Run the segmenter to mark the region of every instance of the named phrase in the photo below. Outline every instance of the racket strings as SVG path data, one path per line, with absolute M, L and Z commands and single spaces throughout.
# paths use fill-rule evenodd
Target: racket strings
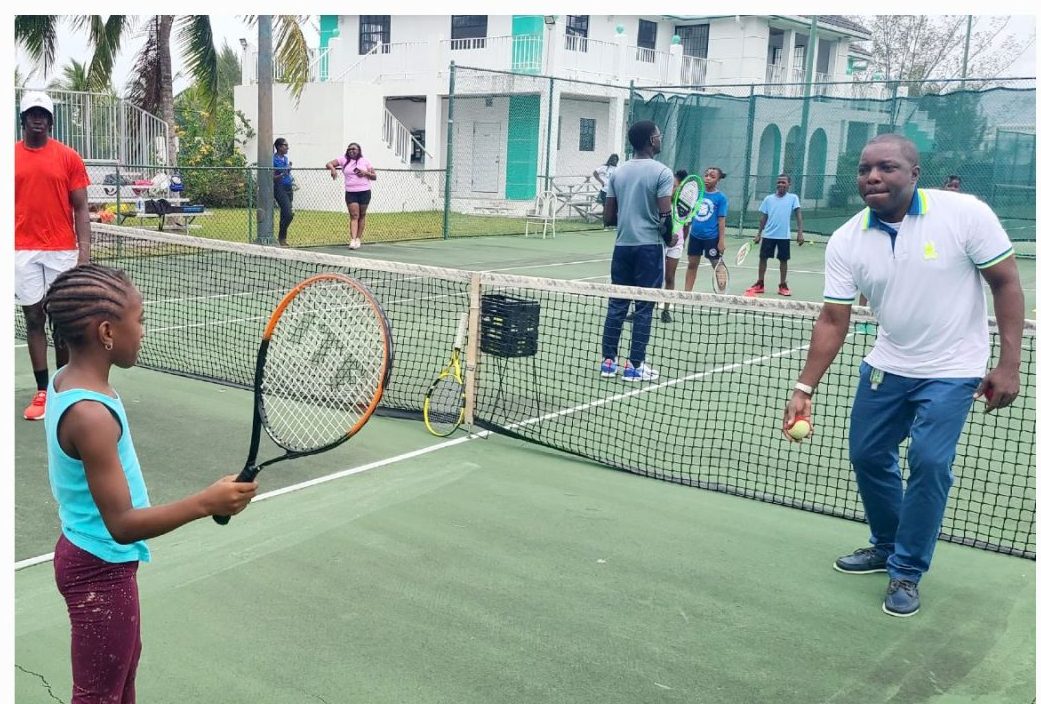
M 430 392 L 428 406 L 426 410 L 428 423 L 437 431 L 447 432 L 453 430 L 460 422 L 464 404 L 464 388 L 454 374 L 440 379 L 435 383 Z
M 295 451 L 313 451 L 339 441 L 367 415 L 376 398 L 385 373 L 383 349 L 385 335 L 382 318 L 363 294 L 352 286 L 339 282 L 319 282 L 303 290 L 284 311 L 271 338 L 261 388 L 266 428 L 272 439 L 282 447 Z
M 727 290 L 729 282 L 729 273 L 725 264 L 721 261 L 714 267 L 714 274 L 716 286 L 716 292 L 721 293 Z
M 690 216 L 700 196 L 700 189 L 698 185 L 695 181 L 689 181 L 680 188 L 675 204 L 676 214 L 679 219 L 684 220 Z

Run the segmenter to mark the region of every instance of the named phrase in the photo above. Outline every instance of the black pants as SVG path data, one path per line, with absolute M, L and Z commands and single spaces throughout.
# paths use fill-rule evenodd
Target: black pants
M 292 187 L 284 185 L 279 182 L 275 182 L 274 187 L 274 198 L 279 207 L 280 213 L 279 230 L 278 239 L 281 241 L 286 241 L 288 228 L 294 217 L 292 208 L 293 196 Z

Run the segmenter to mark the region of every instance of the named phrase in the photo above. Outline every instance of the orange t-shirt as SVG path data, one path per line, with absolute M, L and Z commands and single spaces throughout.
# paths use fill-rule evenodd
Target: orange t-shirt
M 73 149 L 54 139 L 49 139 L 43 147 L 35 149 L 26 147 L 23 140 L 15 144 L 15 250 L 69 250 L 79 248 L 75 231 L 71 195 L 73 191 L 86 188 L 90 183 L 83 160 Z

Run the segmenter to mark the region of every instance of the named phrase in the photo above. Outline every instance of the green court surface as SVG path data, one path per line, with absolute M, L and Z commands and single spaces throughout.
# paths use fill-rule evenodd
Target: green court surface
M 503 436 L 433 438 L 419 421 L 377 417 L 354 439 L 332 452 L 272 467 L 261 475 L 263 497 L 224 528 L 203 520 L 150 542 L 154 560 L 140 569 L 144 648 L 137 683 L 141 702 L 619 702 L 1031 702 L 1035 687 L 1035 561 L 941 542 L 922 588 L 923 612 L 908 620 L 881 613 L 886 575 L 848 576 L 831 569 L 833 557 L 866 543 L 865 525 L 642 477 Z M 252 396 L 246 391 L 140 369 L 113 371 L 113 383 L 125 401 L 153 503 L 173 500 L 241 467 L 248 440 Z M 26 565 L 16 573 L 16 700 L 20 704 L 69 701 L 68 622 L 49 562 L 29 563 L 51 551 L 59 529 L 47 482 L 42 425 L 18 421 L 15 428 L 16 476 L 15 557 Z M 613 232 L 563 233 L 558 239 L 493 238 L 366 245 L 353 256 L 558 278 L 607 281 Z M 777 437 L 719 440 L 698 451 L 679 407 L 666 436 L 691 447 L 690 461 L 737 453 L 754 441 L 779 462 L 774 480 L 784 485 L 791 463 L 814 461 L 780 446 Z M 797 297 L 820 300 L 824 245 L 795 249 L 790 283 Z M 573 407 L 575 398 L 596 397 L 598 380 L 564 378 L 547 369 L 540 378 L 550 406 Z M 720 410 L 726 417 L 761 415 L 772 426 L 783 383 Z M 578 435 L 612 453 L 625 453 L 624 427 L 582 427 L 591 420 L 574 413 L 568 420 Z M 15 347 L 15 413 L 19 417 L 34 385 L 23 345 Z M 150 336 L 179 322 L 175 305 L 148 311 Z M 572 341 L 544 339 L 546 345 L 597 345 L 577 316 Z M 705 379 L 704 394 L 733 392 L 734 376 Z M 653 392 L 631 398 L 632 413 L 660 411 Z M 754 257 L 742 267 L 730 266 L 737 289 L 754 274 Z M 1020 263 L 1032 315 L 1034 275 L 1031 261 Z M 684 344 L 656 325 L 656 340 L 666 349 Z M 710 291 L 709 271 L 702 270 L 697 289 Z M 781 367 L 787 376 L 798 360 L 786 355 Z M 776 261 L 767 277 L 776 291 Z
M 138 680 L 139 700 L 151 702 L 515 702 L 960 701 L 1029 702 L 1034 688 L 1034 562 L 942 543 L 923 589 L 923 612 L 910 620 L 893 619 L 880 613 L 885 576 L 843 576 L 829 567 L 835 554 L 864 541 L 864 528 L 858 524 L 637 477 L 504 438 L 434 441 L 416 421 L 377 419 L 357 439 L 331 454 L 273 468 L 262 476 L 264 491 L 426 446 L 430 453 L 256 503 L 222 529 L 205 520 L 153 541 L 153 563 L 141 567 L 144 649 Z M 237 466 L 248 434 L 249 394 L 133 369 L 115 378 L 128 407 L 154 501 L 172 499 Z M 16 573 L 16 702 L 66 701 L 70 685 L 67 618 L 48 562 Z M 50 549 L 57 531 L 44 477 L 40 425 L 17 425 L 19 558 Z M 16 382 L 21 396 L 30 377 L 21 365 Z

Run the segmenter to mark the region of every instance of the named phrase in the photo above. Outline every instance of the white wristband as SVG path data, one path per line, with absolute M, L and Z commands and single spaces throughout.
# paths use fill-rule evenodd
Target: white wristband
M 794 383 L 794 389 L 802 392 L 808 396 L 812 396 L 814 391 L 814 387 L 798 382 Z

